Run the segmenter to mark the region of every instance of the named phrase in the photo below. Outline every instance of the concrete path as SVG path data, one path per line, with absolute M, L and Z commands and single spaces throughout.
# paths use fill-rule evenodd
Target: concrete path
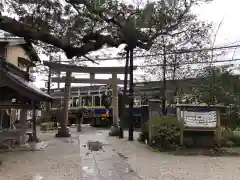
M 80 135 L 80 153 L 82 160 L 82 180 L 141 180 L 138 176 L 130 167 L 125 161 L 125 158 L 120 156 L 115 149 L 110 145 L 106 139 L 107 138 L 106 134 L 101 132 L 101 130 L 94 131 L 91 127 L 88 132 L 86 131 Z M 95 142 L 100 142 L 102 146 L 98 151 L 91 151 L 91 146 L 95 148 L 92 149 L 96 150 L 96 148 L 100 144 Z M 89 144 L 90 148 L 87 148 Z

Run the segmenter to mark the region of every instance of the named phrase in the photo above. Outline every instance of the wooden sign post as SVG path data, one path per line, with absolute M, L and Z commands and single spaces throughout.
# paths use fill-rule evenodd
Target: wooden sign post
M 180 145 L 183 146 L 184 144 L 184 132 L 191 132 L 189 131 L 195 132 L 193 131 L 202 132 L 213 132 L 214 135 L 215 133 L 215 139 L 218 147 L 222 146 L 220 141 L 221 137 L 220 116 L 220 109 L 219 111 L 220 106 L 203 106 L 188 104 L 178 104 L 177 107 L 177 118 L 181 125 L 180 128 Z

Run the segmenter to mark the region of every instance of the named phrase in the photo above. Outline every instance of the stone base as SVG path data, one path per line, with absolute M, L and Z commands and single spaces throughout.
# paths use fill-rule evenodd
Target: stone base
M 81 132 L 82 130 L 82 126 L 81 125 L 77 125 L 77 132 Z
M 58 134 L 57 132 L 56 137 L 70 137 L 71 135 L 69 131 L 69 128 L 66 127 L 62 128 L 64 127 L 59 127 L 58 130 Z
M 141 142 L 145 142 L 146 138 L 144 135 L 144 133 L 140 133 L 139 136 L 138 140 Z
M 117 126 L 112 126 L 109 133 L 109 136 L 119 136 L 119 131 L 120 133 L 119 128 L 118 126 Z
M 34 139 L 32 135 L 30 136 L 29 137 L 28 142 L 38 142 L 37 143 L 42 141 L 37 137 L 36 136 L 36 141 Z
M 124 133 L 123 128 L 119 128 L 119 139 L 123 139 L 124 135 Z
M 37 143 L 35 142 L 31 144 L 31 150 L 33 151 L 37 151 L 38 150 L 37 145 Z
M 23 143 L 25 144 L 20 144 L 19 147 L 23 149 L 28 148 L 29 148 L 29 144 L 27 143 Z

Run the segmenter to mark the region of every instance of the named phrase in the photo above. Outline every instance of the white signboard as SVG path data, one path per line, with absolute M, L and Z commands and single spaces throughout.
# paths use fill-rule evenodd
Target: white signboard
M 212 128 L 216 127 L 216 120 L 217 118 L 216 111 L 202 112 L 183 111 L 181 111 L 181 112 L 181 118 L 185 119 L 184 120 L 185 127 L 195 127 L 208 128 Z

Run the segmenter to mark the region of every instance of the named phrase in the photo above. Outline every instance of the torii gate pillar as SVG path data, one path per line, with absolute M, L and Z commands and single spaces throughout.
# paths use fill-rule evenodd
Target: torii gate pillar
M 64 107 L 60 113 L 62 114 L 59 116 L 60 120 L 60 127 L 58 129 L 58 134 L 57 132 L 56 137 L 69 137 L 71 136 L 69 132 L 69 130 L 67 126 L 68 122 L 68 114 L 69 102 L 69 98 L 71 87 L 71 74 L 73 73 L 69 72 L 66 72 L 65 88 L 64 91 Z
M 109 135 L 113 136 L 117 136 L 119 133 L 119 127 L 118 123 L 119 121 L 118 104 L 118 91 L 117 86 L 118 88 L 117 83 L 117 75 L 116 73 L 112 73 L 111 86 L 112 84 L 112 99 L 113 115 L 113 125 L 110 130 Z

